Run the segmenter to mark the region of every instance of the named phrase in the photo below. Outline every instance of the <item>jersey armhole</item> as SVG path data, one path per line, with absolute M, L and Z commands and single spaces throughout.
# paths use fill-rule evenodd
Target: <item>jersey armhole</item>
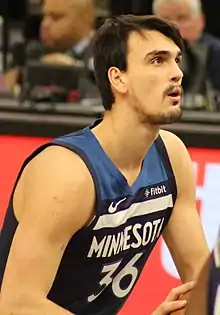
M 175 195 L 174 196 L 176 200 L 177 194 L 177 187 L 175 175 L 173 171 L 169 156 L 165 145 L 163 140 L 161 136 L 159 135 L 155 142 L 157 150 L 161 158 L 161 160 L 164 166 L 166 174 L 167 174 L 169 181 L 171 180 L 171 181 Z

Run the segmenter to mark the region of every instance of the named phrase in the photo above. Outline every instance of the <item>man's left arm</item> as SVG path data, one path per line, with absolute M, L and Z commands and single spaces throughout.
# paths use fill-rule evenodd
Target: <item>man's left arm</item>
M 175 176 L 177 188 L 177 197 L 172 214 L 167 226 L 164 231 L 163 237 L 171 254 L 181 279 L 184 283 L 192 280 L 196 280 L 203 266 L 209 255 L 209 251 L 208 247 L 198 213 L 196 207 L 196 192 L 194 171 L 191 159 L 186 148 L 180 139 L 170 132 L 165 131 L 161 131 L 161 135 L 165 144 Z

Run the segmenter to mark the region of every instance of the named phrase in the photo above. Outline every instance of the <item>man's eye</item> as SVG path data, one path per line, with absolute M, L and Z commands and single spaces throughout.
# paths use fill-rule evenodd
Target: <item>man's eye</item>
M 52 17 L 53 20 L 56 21 L 60 20 L 63 16 L 58 14 L 53 14 Z
M 181 66 L 182 58 L 176 58 L 176 62 L 179 66 L 180 64 Z
M 161 65 L 164 61 L 162 57 L 157 57 L 153 59 L 152 62 L 153 64 L 157 65 Z

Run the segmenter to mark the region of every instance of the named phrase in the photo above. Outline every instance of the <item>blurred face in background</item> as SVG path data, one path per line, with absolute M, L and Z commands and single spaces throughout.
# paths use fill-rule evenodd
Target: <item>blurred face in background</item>
M 190 3 L 191 0 L 186 0 L 176 1 L 170 2 L 165 0 L 158 3 L 155 13 L 158 16 L 166 19 L 172 22 L 178 26 L 180 30 L 182 37 L 187 41 L 191 43 L 196 43 L 201 36 L 204 28 L 204 20 L 202 12 L 196 12 L 193 7 Z
M 61 49 L 68 49 L 74 45 L 80 40 L 89 34 L 89 33 L 93 27 L 93 12 L 92 1 L 86 0 L 45 0 L 43 7 L 43 19 L 41 25 L 41 39 L 46 46 L 52 48 L 60 50 Z

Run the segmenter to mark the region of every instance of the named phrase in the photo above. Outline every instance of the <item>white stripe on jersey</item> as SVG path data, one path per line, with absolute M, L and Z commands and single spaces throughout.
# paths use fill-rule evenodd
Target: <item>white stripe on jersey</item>
M 119 226 L 123 224 L 129 219 L 135 217 L 146 215 L 152 213 L 161 211 L 166 209 L 169 207 L 173 207 L 173 203 L 172 194 L 171 194 L 164 196 L 154 199 L 141 202 L 132 204 L 129 208 L 120 211 L 116 213 L 102 215 L 98 220 L 96 224 L 93 229 L 97 230 L 105 228 L 114 228 Z

